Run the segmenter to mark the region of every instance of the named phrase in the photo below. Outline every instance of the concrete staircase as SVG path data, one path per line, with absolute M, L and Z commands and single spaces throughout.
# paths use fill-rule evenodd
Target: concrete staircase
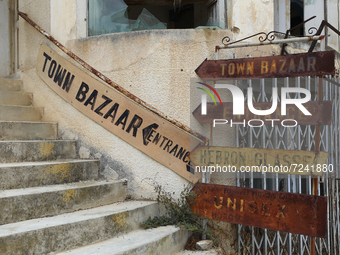
M 57 123 L 49 122 L 42 122 L 43 114 L 42 108 L 32 106 L 32 94 L 22 92 L 22 80 L 0 79 L 0 254 L 4 255 L 11 254 L 75 254 L 79 255 L 94 254 L 98 255 L 111 254 L 173 254 L 183 249 L 189 234 L 172 226 L 162 227 L 149 230 L 140 230 L 140 223 L 148 218 L 159 214 L 157 203 L 152 201 L 125 201 L 127 190 L 127 181 L 121 180 L 107 181 L 98 179 L 99 160 L 79 159 L 76 150 L 76 142 L 71 140 L 58 140 L 57 129 Z

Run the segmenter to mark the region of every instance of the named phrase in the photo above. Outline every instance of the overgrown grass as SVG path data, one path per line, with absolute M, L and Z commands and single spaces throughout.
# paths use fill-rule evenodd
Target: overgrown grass
M 200 238 L 204 233 L 208 239 L 213 240 L 215 245 L 218 245 L 218 242 L 214 235 L 214 231 L 209 227 L 209 223 L 207 228 L 203 229 L 203 222 L 204 218 L 200 217 L 196 214 L 192 212 L 190 208 L 190 204 L 195 203 L 197 195 L 192 190 L 192 185 L 186 186 L 177 199 L 173 198 L 174 193 L 166 192 L 160 185 L 156 185 L 155 190 L 157 194 L 157 201 L 164 205 L 166 211 L 165 215 L 161 216 L 157 216 L 153 218 L 150 217 L 148 220 L 141 224 L 143 228 L 147 229 L 159 227 L 159 226 L 174 225 L 192 232 L 193 235 Z M 210 219 L 204 219 L 208 221 Z

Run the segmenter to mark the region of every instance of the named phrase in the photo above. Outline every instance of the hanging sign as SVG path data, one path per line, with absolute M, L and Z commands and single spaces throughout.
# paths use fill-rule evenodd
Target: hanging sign
M 316 196 L 274 191 L 209 184 L 196 184 L 193 189 L 197 196 L 193 202 L 186 198 L 193 212 L 210 219 L 239 224 L 298 234 L 323 238 L 326 238 L 327 232 L 327 197 Z
M 335 75 L 335 66 L 334 61 L 335 55 L 335 51 L 325 51 L 323 52 L 318 52 L 277 56 L 250 58 L 239 59 L 219 60 L 205 60 L 195 71 L 200 78 L 205 79 L 233 79 L 237 78 L 241 79 L 266 78 L 294 77 L 301 76 L 310 76 L 331 75 Z
M 292 150 L 270 149 L 248 148 L 221 147 L 217 146 L 211 147 L 197 147 L 191 154 L 191 161 L 195 166 L 195 172 L 202 172 L 207 171 L 208 166 L 211 172 L 229 173 L 238 171 L 245 172 L 262 172 L 286 174 L 307 175 L 313 175 L 322 176 L 324 172 L 333 172 L 333 165 L 325 165 L 329 154 L 326 152 L 300 151 Z
M 279 104 L 276 111 L 269 115 L 262 116 L 251 113 L 246 103 L 245 106 L 245 115 L 233 115 L 233 102 L 222 102 L 223 106 L 217 105 L 213 103 L 207 103 L 207 115 L 201 115 L 201 103 L 193 112 L 193 114 L 200 124 L 213 123 L 213 119 L 228 120 L 230 125 L 230 119 L 234 122 L 241 123 L 245 120 L 246 122 L 251 121 L 255 122 L 258 120 L 262 120 L 265 125 L 281 125 L 283 120 L 285 125 L 293 125 L 296 123 L 299 125 L 331 125 L 332 115 L 332 101 L 310 101 L 302 105 L 312 114 L 310 115 L 305 115 L 300 111 L 296 105 L 288 105 L 286 110 L 287 114 L 283 116 L 281 113 L 281 107 Z M 258 110 L 263 110 L 270 109 L 273 103 L 267 102 L 254 102 L 253 105 Z M 296 120 L 294 122 L 287 120 L 290 119 Z
M 190 181 L 195 181 L 190 171 L 190 135 L 172 124 L 116 91 L 112 88 L 100 82 L 73 65 L 46 45 L 42 43 L 39 53 L 37 65 L 36 69 L 38 74 L 45 83 L 60 96 L 88 117 L 125 141 L 175 172 Z M 198 144 L 200 142 L 192 140 Z M 111 146 L 119 146 L 114 144 Z

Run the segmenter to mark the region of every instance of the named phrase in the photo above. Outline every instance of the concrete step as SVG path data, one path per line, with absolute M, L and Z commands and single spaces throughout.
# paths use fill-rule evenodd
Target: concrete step
M 32 97 L 33 99 L 32 93 L 26 93 L 19 91 L 12 91 L 0 90 L 0 104 L 3 105 L 15 105 L 28 106 L 32 105 Z
M 22 88 L 22 84 L 23 84 L 22 80 L 12 79 L 0 78 L 0 90 L 16 91 L 20 91 Z
M 98 176 L 99 160 L 83 160 L 75 159 L 73 160 L 52 161 L 42 162 L 28 162 L 10 163 L 0 164 L 0 190 L 25 188 L 46 185 L 51 185 L 91 180 L 95 180 Z
M 40 121 L 42 120 L 43 112 L 43 108 L 39 107 L 27 106 L 20 106 L 4 105 L 0 105 L 0 120 L 3 121 Z
M 53 185 L 42 187 L 35 187 L 23 189 L 16 189 L 0 191 L 0 225 L 42 217 L 66 213 L 82 209 L 86 209 L 102 205 L 110 204 L 114 202 L 123 201 L 126 197 L 126 181 L 120 181 L 102 181 L 98 182 L 94 181 L 81 182 L 69 184 Z
M 115 238 L 79 248 L 64 252 L 58 253 L 56 255 L 88 255 L 92 254 L 101 255 L 130 255 L 157 254 L 164 255 L 173 254 L 183 249 L 189 236 L 189 232 L 178 228 L 174 226 L 167 226 L 163 227 L 159 227 L 154 229 L 142 230 L 137 230 Z
M 45 161 L 63 159 L 76 159 L 76 150 L 75 141 L 71 140 L 52 140 L 50 141 L 0 141 L 0 163 L 28 162 L 37 161 Z
M 47 122 L 27 122 L 5 121 L 0 121 L 0 141 L 11 140 L 55 140 L 57 137 L 57 123 Z
M 129 201 L 75 212 L 46 218 L 37 219 L 0 226 L 0 254 L 5 255 L 14 254 L 18 255 L 45 254 L 53 252 L 59 252 L 94 243 L 99 241 L 103 241 L 140 228 L 140 223 L 146 220 L 151 216 L 159 215 L 157 202 L 145 201 Z

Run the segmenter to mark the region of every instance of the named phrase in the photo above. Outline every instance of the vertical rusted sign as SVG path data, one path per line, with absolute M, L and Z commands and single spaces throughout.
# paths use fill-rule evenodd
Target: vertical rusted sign
M 191 209 L 200 216 L 203 216 L 215 220 L 275 230 L 323 238 L 325 238 L 327 233 L 327 197 L 316 196 L 291 193 L 246 188 L 209 184 L 196 184 L 193 190 L 197 195 L 196 201 L 190 205 Z

